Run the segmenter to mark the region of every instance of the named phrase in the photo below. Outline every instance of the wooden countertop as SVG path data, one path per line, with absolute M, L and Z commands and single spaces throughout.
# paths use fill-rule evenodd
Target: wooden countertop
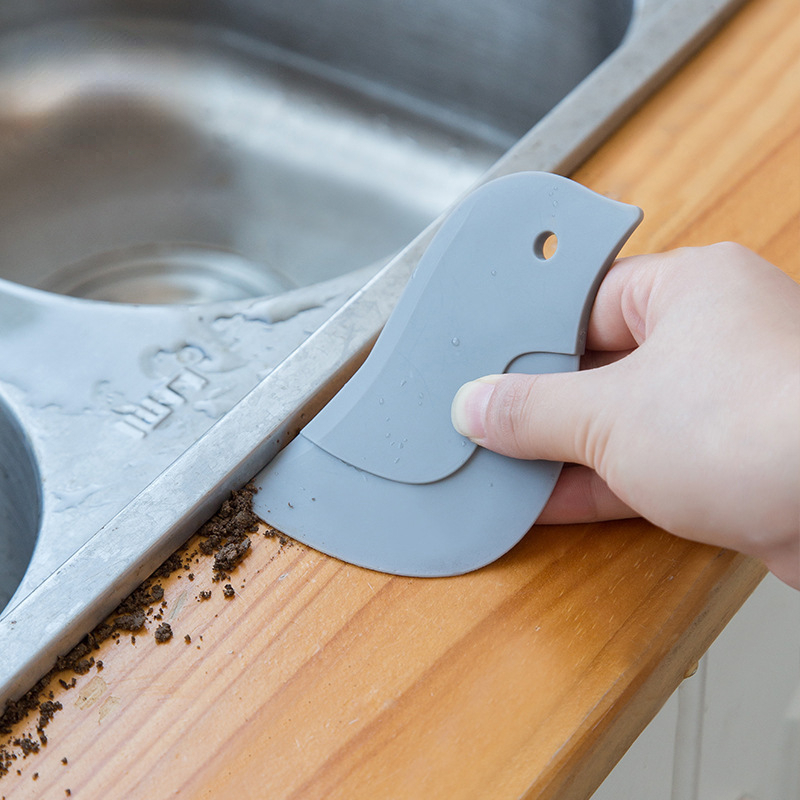
M 47 728 L 48 746 L 16 763 L 0 783 L 0 797 L 99 798 L 369 798 L 586 798 L 660 707 L 763 576 L 762 566 L 739 555 L 678 540 L 641 521 L 584 526 L 535 528 L 507 557 L 476 573 L 456 578 L 423 580 L 384 576 L 255 534 L 250 555 L 231 577 L 237 596 L 225 600 L 220 584 L 212 584 L 209 557 L 196 564 L 194 582 L 182 570 L 163 581 L 173 640 L 157 646 L 151 632 L 104 643 L 93 655 L 105 664 L 78 679 L 75 689 L 53 688 L 63 707 Z M 625 252 L 630 253 L 737 239 L 800 278 L 800 17 L 794 0 L 755 0 L 573 176 L 594 189 L 645 208 L 645 220 Z M 211 599 L 198 602 L 199 591 L 211 588 Z M 14 733 L 34 730 L 30 720 Z

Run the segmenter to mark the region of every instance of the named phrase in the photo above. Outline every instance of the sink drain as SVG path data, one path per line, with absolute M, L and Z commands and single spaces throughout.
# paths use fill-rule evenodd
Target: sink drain
M 144 304 L 195 304 L 269 296 L 294 288 L 294 284 L 285 276 L 263 264 L 255 263 L 233 252 L 205 245 L 164 243 L 142 245 L 104 252 L 66 267 L 49 276 L 39 287 L 52 292 L 101 301 Z

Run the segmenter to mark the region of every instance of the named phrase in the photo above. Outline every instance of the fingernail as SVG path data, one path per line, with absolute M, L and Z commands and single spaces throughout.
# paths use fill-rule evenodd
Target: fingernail
M 478 442 L 484 439 L 486 435 L 485 425 L 484 421 L 488 404 L 499 376 L 487 376 L 477 380 L 466 383 L 456 393 L 451 408 L 451 417 L 452 423 L 457 432 L 474 441 Z

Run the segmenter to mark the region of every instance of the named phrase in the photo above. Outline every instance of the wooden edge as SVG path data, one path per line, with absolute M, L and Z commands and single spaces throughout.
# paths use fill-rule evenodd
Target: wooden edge
M 557 755 L 537 782 L 523 797 L 539 800 L 585 800 L 590 797 L 661 708 L 766 575 L 767 571 L 761 562 L 733 551 L 721 550 L 705 569 L 667 623 L 669 630 L 666 636 L 656 638 L 631 667 L 639 674 L 630 682 L 619 682 L 590 713 L 583 728 L 585 732 Z

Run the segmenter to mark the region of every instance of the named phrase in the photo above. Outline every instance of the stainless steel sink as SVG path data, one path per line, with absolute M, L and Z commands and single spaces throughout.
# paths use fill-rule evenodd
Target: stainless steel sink
M 386 258 L 407 243 L 619 44 L 630 22 L 632 0 L 505 3 L 501 9 L 481 3 L 422 3 L 229 0 L 223 3 L 95 2 L 5 3 L 0 19 L 0 274 L 9 280 L 55 292 L 122 302 L 203 302 L 260 296 L 322 280 Z
M 228 491 L 252 477 L 358 365 L 389 313 L 442 213 L 474 184 L 522 168 L 568 173 L 731 12 L 742 0 L 508 0 L 502 3 L 366 0 L 254 0 L 186 1 L 6 0 L 0 8 L 0 609 L 0 701 L 22 692 L 207 518 Z

